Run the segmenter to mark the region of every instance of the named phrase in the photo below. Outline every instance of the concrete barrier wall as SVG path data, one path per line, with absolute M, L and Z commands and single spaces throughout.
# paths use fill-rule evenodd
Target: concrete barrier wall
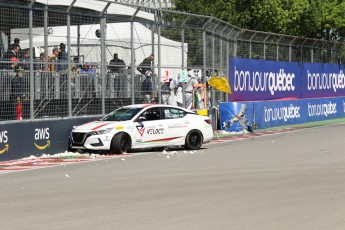
M 82 117 L 71 119 L 53 119 L 37 121 L 24 121 L 7 124 L 0 124 L 0 161 L 18 159 L 31 156 L 31 155 L 38 156 L 45 154 L 54 154 L 66 151 L 68 143 L 68 136 L 73 127 L 93 120 L 101 118 L 98 116 L 96 117 Z

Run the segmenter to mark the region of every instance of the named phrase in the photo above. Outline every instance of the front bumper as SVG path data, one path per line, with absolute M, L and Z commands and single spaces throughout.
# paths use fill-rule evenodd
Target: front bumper
M 80 149 L 101 150 L 110 150 L 110 145 L 112 137 L 106 134 L 100 135 L 95 135 L 94 132 L 72 132 L 70 136 L 70 147 L 74 149 Z

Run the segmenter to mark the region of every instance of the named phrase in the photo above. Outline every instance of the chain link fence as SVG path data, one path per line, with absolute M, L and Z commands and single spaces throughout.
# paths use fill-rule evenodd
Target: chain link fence
M 336 63 L 344 63 L 344 44 L 340 43 L 245 30 L 211 17 L 172 11 L 170 1 L 166 1 L 164 7 L 149 1 L 142 5 L 135 4 L 131 1 L 83 0 L 66 0 L 57 2 L 53 0 L 2 0 L 0 4 L 1 19 L 0 24 L 0 120 L 4 121 L 61 117 L 69 117 L 105 114 L 121 106 L 136 103 L 154 102 L 177 105 L 193 109 L 210 108 L 229 99 L 227 95 L 208 87 L 207 78 L 214 75 L 229 77 L 229 57 L 238 57 L 293 62 Z M 142 89 L 145 78 L 152 84 L 152 92 L 148 93 Z M 142 62 L 152 54 L 155 58 L 143 68 Z M 16 71 L 19 67 L 24 71 Z

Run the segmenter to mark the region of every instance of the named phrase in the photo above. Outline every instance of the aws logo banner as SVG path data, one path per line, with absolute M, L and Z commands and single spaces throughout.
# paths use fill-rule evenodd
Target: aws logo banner
M 6 130 L 0 130 L 0 154 L 4 154 L 4 153 L 8 152 L 9 148 L 8 140 L 9 141 L 8 135 L 8 131 Z
M 34 142 L 34 146 L 39 150 L 44 150 L 50 147 L 51 142 L 50 141 L 50 132 L 49 128 L 36 128 L 35 131 L 34 137 L 35 141 Z

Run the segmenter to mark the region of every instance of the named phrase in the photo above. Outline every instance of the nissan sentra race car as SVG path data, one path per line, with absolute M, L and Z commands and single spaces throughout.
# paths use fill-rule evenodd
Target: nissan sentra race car
M 176 146 L 182 146 L 186 149 L 193 150 L 199 149 L 203 143 L 211 141 L 213 137 L 213 130 L 211 120 L 206 116 L 199 115 L 187 109 L 175 106 L 155 104 L 138 104 L 136 105 L 130 105 L 119 108 L 97 121 L 90 122 L 73 128 L 70 134 L 68 148 L 69 151 L 83 150 L 100 151 L 105 151 L 110 153 L 119 154 L 126 153 L 132 149 L 149 148 L 156 148 Z

